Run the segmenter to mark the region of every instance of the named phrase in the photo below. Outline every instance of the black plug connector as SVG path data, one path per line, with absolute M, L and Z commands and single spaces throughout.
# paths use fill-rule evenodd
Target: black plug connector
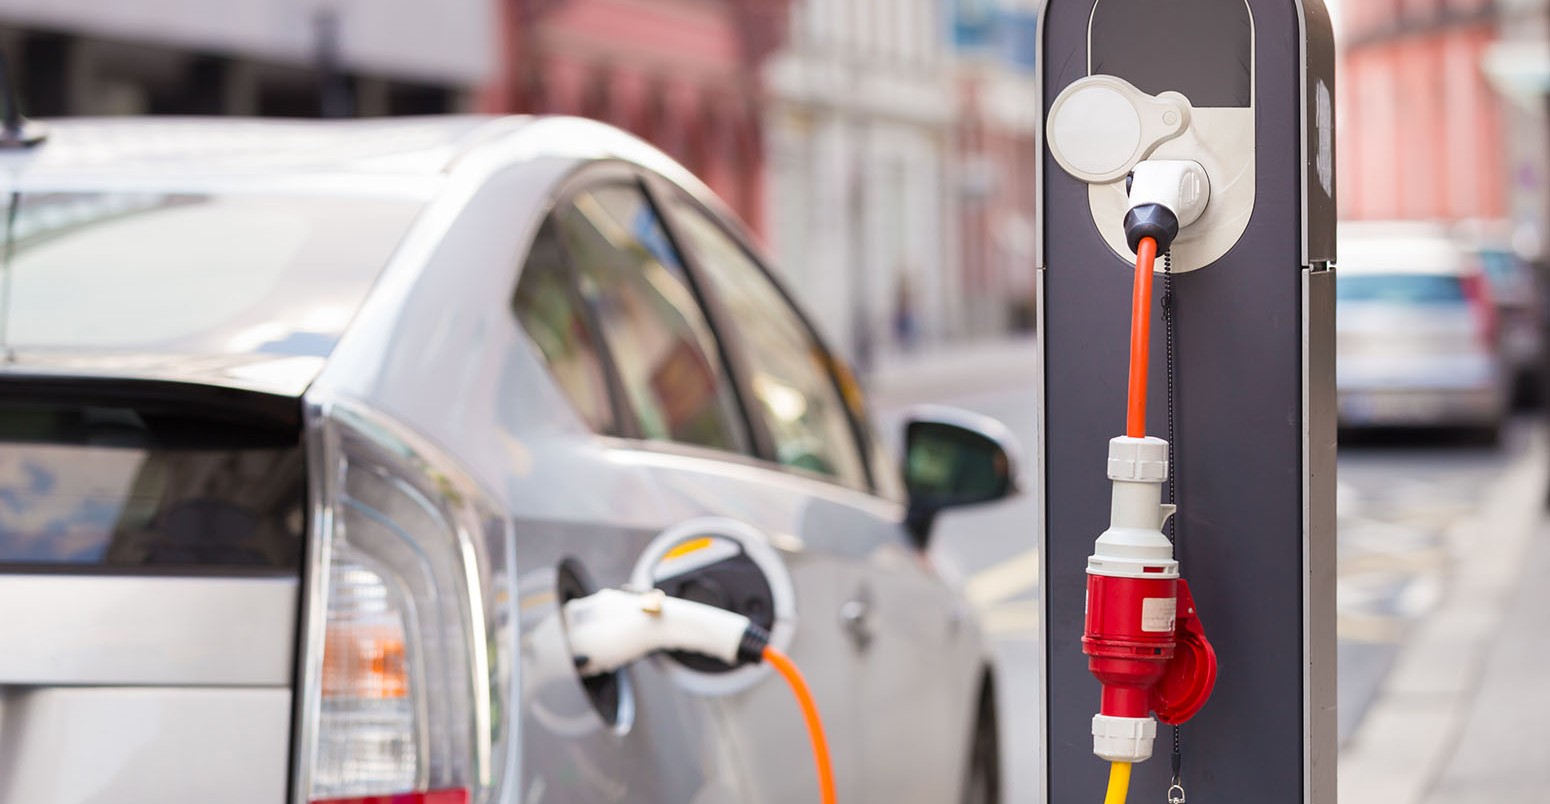
M 1141 240 L 1145 238 L 1151 238 L 1156 242 L 1158 253 L 1166 253 L 1179 233 L 1180 226 L 1179 220 L 1175 213 L 1162 204 L 1152 203 L 1144 203 L 1133 207 L 1128 211 L 1124 219 L 1124 227 L 1127 243 L 1132 252 L 1138 251 Z
M 740 664 L 763 662 L 763 653 L 771 638 L 769 632 L 755 623 L 750 622 L 745 631 L 738 646 L 737 657 Z

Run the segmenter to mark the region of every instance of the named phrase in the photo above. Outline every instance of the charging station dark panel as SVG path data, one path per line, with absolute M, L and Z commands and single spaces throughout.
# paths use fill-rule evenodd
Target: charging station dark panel
M 1195 107 L 1248 107 L 1252 101 L 1252 18 L 1243 0 L 1153 0 L 1147 3 L 1130 0 L 1100 0 L 1092 12 L 1091 73 L 1119 76 L 1150 95 L 1170 90 L 1185 93 Z
M 1333 480 L 1334 431 L 1332 349 L 1316 348 L 1332 330 L 1332 305 L 1308 301 L 1329 295 L 1330 273 L 1305 264 L 1332 254 L 1332 237 L 1304 235 L 1334 228 L 1329 189 L 1308 180 L 1317 151 L 1303 151 L 1314 97 L 1332 87 L 1333 54 L 1326 41 L 1303 43 L 1304 28 L 1330 37 L 1321 6 L 1308 14 L 1296 0 L 1247 0 L 1197 0 L 1047 0 L 1042 45 L 1044 113 L 1065 88 L 1090 74 L 1115 74 L 1148 93 L 1179 90 L 1198 108 L 1254 105 L 1255 205 L 1240 240 L 1215 263 L 1174 277 L 1178 326 L 1176 466 L 1181 536 L 1176 552 L 1221 665 L 1215 693 L 1198 716 L 1183 727 L 1184 774 L 1189 800 L 1298 804 L 1333 801 L 1334 731 L 1323 732 L 1333 700 L 1332 622 L 1310 626 L 1308 589 L 1333 578 L 1333 557 L 1315 567 L 1305 553 L 1332 540 Z M 1042 345 L 1045 356 L 1044 570 L 1048 802 L 1101 801 L 1109 767 L 1092 753 L 1091 723 L 1101 696 L 1082 649 L 1087 563 L 1095 539 L 1108 525 L 1111 487 L 1104 470 L 1107 441 L 1124 431 L 1131 266 L 1110 250 L 1094 223 L 1088 185 L 1068 174 L 1045 148 L 1043 177 Z M 1164 800 L 1169 778 L 1170 727 L 1160 725 L 1152 759 L 1135 766 L 1130 801 Z M 1155 318 L 1147 430 L 1166 438 L 1165 359 Z M 1329 54 L 1327 72 L 1311 75 L 1318 54 Z M 1161 310 L 1161 280 L 1154 285 L 1153 310 Z M 1323 195 L 1304 200 L 1304 186 Z

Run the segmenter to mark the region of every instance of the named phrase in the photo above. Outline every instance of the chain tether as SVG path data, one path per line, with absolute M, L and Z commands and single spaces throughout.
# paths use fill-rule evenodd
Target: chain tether
M 1165 328 L 1165 355 L 1168 453 L 1169 469 L 1167 487 L 1169 502 L 1176 505 L 1178 501 L 1177 483 L 1178 469 L 1176 454 L 1177 404 L 1176 398 L 1177 360 L 1176 339 L 1176 296 L 1174 290 L 1170 250 L 1163 253 L 1162 312 Z M 1181 779 L 1182 747 L 1180 726 L 1174 724 L 1172 728 L 1171 785 L 1168 792 L 1168 804 L 1185 804 L 1185 793 Z M 1169 517 L 1168 536 L 1174 544 L 1175 559 L 1180 559 L 1180 530 L 1179 515 Z

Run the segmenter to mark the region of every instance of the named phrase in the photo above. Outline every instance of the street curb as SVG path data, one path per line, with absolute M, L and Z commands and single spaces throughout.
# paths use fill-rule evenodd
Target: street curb
M 1504 472 L 1476 514 L 1449 529 L 1446 536 L 1450 570 L 1439 606 L 1419 622 L 1404 642 L 1380 692 L 1341 753 L 1339 769 L 1339 799 L 1356 804 L 1419 804 L 1442 776 L 1468 720 L 1488 655 L 1524 574 L 1524 557 L 1543 520 L 1542 504 L 1549 472 L 1543 432 L 1537 428 L 1529 436 L 1528 449 Z

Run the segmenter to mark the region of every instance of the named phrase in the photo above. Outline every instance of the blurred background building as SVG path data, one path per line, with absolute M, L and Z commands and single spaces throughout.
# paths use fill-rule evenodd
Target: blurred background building
M 1481 61 L 1497 35 L 1494 5 L 1488 0 L 1347 0 L 1343 4 L 1345 57 L 1340 82 L 1345 101 L 1340 124 L 1346 139 L 1340 152 L 1341 216 L 1356 219 L 1439 219 L 1498 218 L 1505 214 L 1503 126 L 1502 102 L 1486 81 Z
M 984 338 L 1009 331 L 1029 331 L 1034 325 L 1034 272 L 1038 198 L 1036 177 L 1042 116 L 1036 79 L 1039 3 L 1035 0 L 955 0 L 953 18 L 957 94 L 961 102 L 956 128 L 958 155 L 963 170 L 957 187 L 964 201 L 960 249 L 965 299 L 964 335 Z
M 890 7 L 866 0 L 795 0 L 788 39 L 765 67 L 771 102 L 766 114 L 771 176 L 771 247 L 794 287 L 837 344 L 866 368 L 880 352 L 939 338 L 951 328 L 956 289 L 951 276 L 957 232 L 953 127 L 958 112 L 945 19 L 934 0 L 897 0 Z
M 763 231 L 766 170 L 761 113 L 765 96 L 758 69 L 784 34 L 789 0 L 489 0 L 498 6 L 500 60 L 482 104 L 487 112 L 578 115 L 606 121 L 652 141 L 701 177 L 757 231 Z
M 795 0 L 787 40 L 764 68 L 769 101 L 765 114 L 771 178 L 771 244 L 779 261 L 829 332 L 863 370 L 913 351 L 963 339 L 1001 335 L 1032 325 L 1037 95 L 1033 79 L 1037 7 L 1031 2 L 941 0 Z
M 1037 0 L 446 0 L 242 0 L 198 5 L 166 0 L 0 0 L 0 45 L 13 65 L 27 112 L 36 116 L 144 114 L 231 114 L 302 117 L 471 112 L 574 114 L 608 121 L 656 143 L 707 181 L 763 238 L 832 341 L 864 368 L 915 351 L 1032 328 L 1037 111 L 1034 84 Z
M 1341 0 L 1336 6 L 1342 50 L 1339 127 L 1340 213 L 1345 219 L 1394 219 L 1476 223 L 1475 231 L 1494 231 L 1528 261 L 1541 261 L 1547 225 L 1547 174 L 1546 93 L 1550 68 L 1544 0 Z
M 1498 38 L 1484 54 L 1484 68 L 1493 88 L 1505 99 L 1503 128 L 1505 140 L 1507 209 L 1511 217 L 1515 249 L 1548 271 L 1546 241 L 1550 236 L 1550 4 L 1542 0 L 1499 0 Z
M 163 0 L 0 0 L 0 40 L 33 115 L 212 114 L 369 116 L 477 111 L 576 114 L 609 121 L 657 144 L 701 176 L 767 241 L 779 264 L 835 344 L 865 369 L 916 352 L 1032 328 L 1038 114 L 1035 69 L 1039 0 L 348 0 L 232 0 L 205 4 Z M 1341 0 L 1334 4 L 1342 47 L 1340 133 L 1341 211 L 1344 218 L 1471 221 L 1526 259 L 1542 265 L 1550 222 L 1550 137 L 1546 133 L 1550 25 L 1544 0 Z
M 226 114 L 317 117 L 326 109 L 338 115 L 424 114 L 465 110 L 491 74 L 496 50 L 491 35 L 497 8 L 483 0 L 451 0 L 429 4 L 415 0 L 223 0 L 204 4 L 171 0 L 0 0 L 0 44 L 16 72 L 28 113 L 37 116 L 145 114 Z

